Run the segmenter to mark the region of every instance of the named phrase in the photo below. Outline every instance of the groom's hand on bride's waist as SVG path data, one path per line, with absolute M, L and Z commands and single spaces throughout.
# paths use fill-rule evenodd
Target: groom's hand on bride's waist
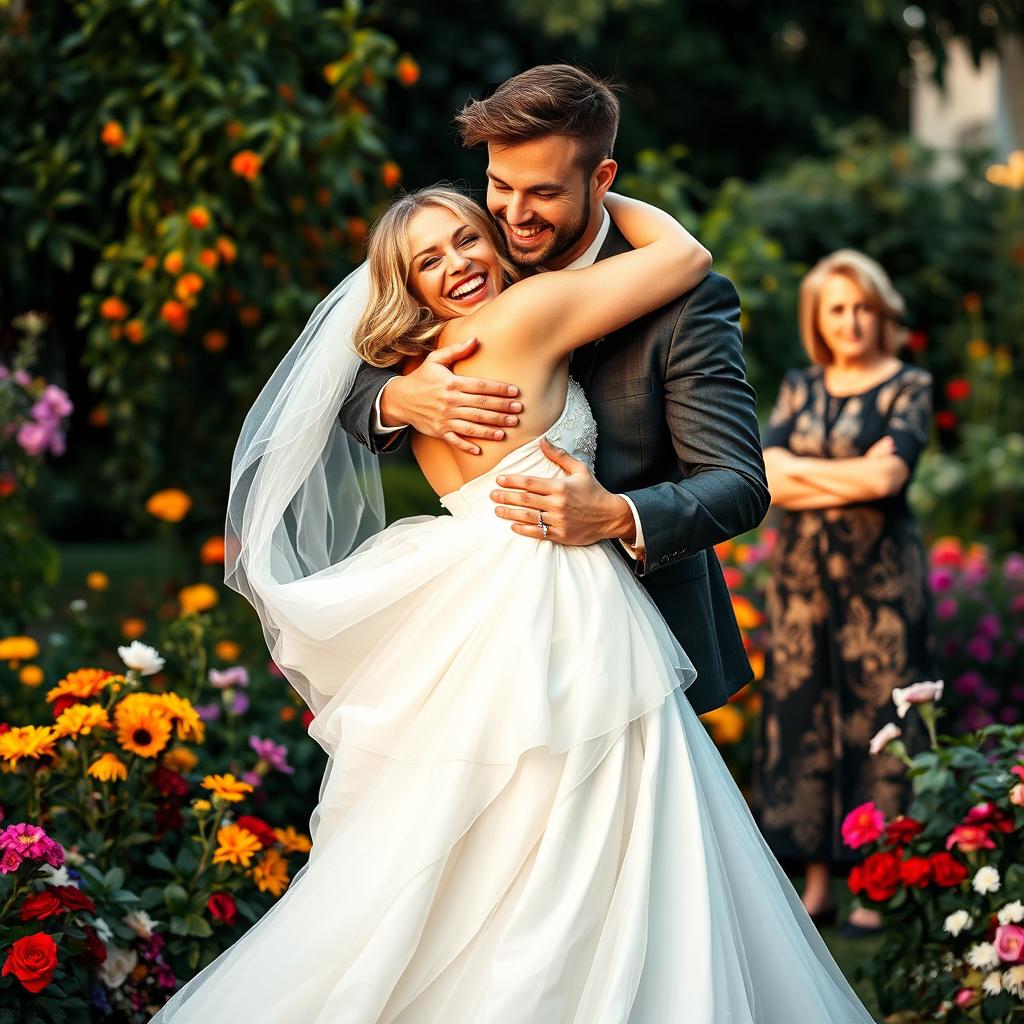
M 503 440 L 505 428 L 516 426 L 523 405 L 517 399 L 519 388 L 506 383 L 455 374 L 451 367 L 469 356 L 479 345 L 475 338 L 462 343 L 438 349 L 426 356 L 418 367 L 404 375 L 394 378 L 385 385 L 379 396 L 380 424 L 387 429 L 408 426 L 425 435 L 440 438 L 469 454 L 480 454 L 481 449 L 469 439 L 474 438 Z
M 631 545 L 636 540 L 636 525 L 632 509 L 626 499 L 605 489 L 597 480 L 588 466 L 544 439 L 540 442 L 543 453 L 567 473 L 567 477 L 557 478 L 504 475 L 496 477 L 497 488 L 490 493 L 498 517 L 509 520 L 513 531 L 523 535 L 570 545 L 586 545 L 607 539 L 620 539 Z M 546 536 L 540 522 L 540 514 L 547 528 Z

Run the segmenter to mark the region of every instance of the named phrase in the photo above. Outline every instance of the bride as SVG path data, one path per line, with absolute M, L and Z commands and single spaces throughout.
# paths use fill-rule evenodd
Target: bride
M 608 542 L 575 548 L 510 532 L 488 498 L 498 472 L 553 479 L 563 472 L 540 452 L 541 435 L 592 467 L 599 437 L 582 389 L 567 375 L 570 351 L 656 309 L 696 285 L 711 265 L 708 253 L 666 213 L 619 196 L 608 197 L 608 209 L 634 249 L 581 270 L 544 272 L 517 282 L 494 227 L 478 206 L 450 188 L 433 188 L 397 199 L 372 234 L 368 261 L 325 299 L 250 411 L 236 449 L 229 500 L 227 580 L 256 606 L 275 659 L 315 713 L 310 732 L 330 756 L 312 822 L 313 850 L 286 893 L 255 926 L 174 996 L 153 1021 L 337 1024 L 624 1024 L 861 1024 L 871 1019 L 840 972 L 763 839 L 721 758 L 682 692 L 696 673 L 654 605 Z M 414 437 L 413 454 L 450 515 L 405 519 L 385 529 L 374 459 L 344 436 L 336 417 L 361 361 L 409 367 L 431 350 L 472 336 L 483 340 L 468 372 L 520 382 L 525 409 L 518 430 L 473 459 L 430 437 Z

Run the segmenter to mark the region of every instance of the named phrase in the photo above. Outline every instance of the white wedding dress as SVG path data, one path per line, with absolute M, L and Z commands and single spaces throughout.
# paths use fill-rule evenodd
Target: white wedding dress
M 872 1020 L 842 975 L 758 830 L 723 761 L 682 692 L 696 674 L 651 601 L 609 543 L 573 548 L 521 537 L 495 516 L 488 494 L 498 472 L 558 476 L 534 439 L 511 452 L 491 471 L 441 499 L 452 516 L 410 518 L 390 526 L 329 571 L 291 584 L 307 617 L 311 591 L 348 627 L 316 644 L 275 649 L 275 656 L 332 696 L 318 707 L 310 732 L 331 756 L 312 821 L 313 852 L 282 898 L 244 936 L 175 995 L 153 1023 L 342 1024 L 864 1024 Z M 597 432 L 581 388 L 570 380 L 564 411 L 546 435 L 592 466 Z

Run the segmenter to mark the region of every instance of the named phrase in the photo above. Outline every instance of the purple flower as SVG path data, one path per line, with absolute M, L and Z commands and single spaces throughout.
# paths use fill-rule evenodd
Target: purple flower
M 998 715 L 999 720 L 1004 724 L 1011 725 L 1017 723 L 1018 717 L 1016 709 L 1012 707 L 1004 707 L 999 710 Z
M 993 613 L 987 613 L 978 620 L 976 627 L 978 634 L 983 636 L 993 641 L 999 637 L 1001 630 L 1001 623 L 997 615 Z
M 945 598 L 937 602 L 935 610 L 937 618 L 942 621 L 947 621 L 952 619 L 957 613 L 958 609 L 958 605 L 955 599 L 951 598 Z
M 958 695 L 968 698 L 975 697 L 983 685 L 983 680 L 981 676 L 978 672 L 972 670 L 962 674 L 953 680 L 953 688 Z
M 972 637 L 967 643 L 966 648 L 967 654 L 975 660 L 982 663 L 986 663 L 991 661 L 993 654 L 992 644 L 988 638 L 980 635 Z
M 225 689 L 231 687 L 247 687 L 249 683 L 249 675 L 246 668 L 242 666 L 234 666 L 224 670 L 210 669 L 208 675 L 209 680 L 212 685 L 220 689 Z
M 14 370 L 13 377 L 14 381 L 23 388 L 29 388 L 32 384 L 32 377 L 26 370 L 22 369 Z
M 64 418 L 72 413 L 74 407 L 67 393 L 56 385 L 48 384 L 45 388 L 39 402 L 45 405 L 53 417 Z
M 247 695 L 241 692 L 234 694 L 234 699 L 230 710 L 233 715 L 244 715 L 250 706 L 250 701 Z
M 990 686 L 981 686 L 977 692 L 976 699 L 982 706 L 991 708 L 1000 703 L 1001 694 L 998 690 Z
M 241 777 L 243 781 L 247 782 L 255 788 L 259 788 L 262 784 L 262 778 L 259 773 L 253 770 L 251 770 L 243 773 Z
M 194 705 L 195 709 L 201 719 L 205 722 L 213 722 L 218 720 L 221 715 L 221 709 L 218 703 L 208 703 L 210 704 Z
M 155 975 L 157 983 L 161 988 L 168 989 L 174 989 L 177 984 L 177 979 L 172 969 L 167 965 L 163 963 L 157 963 L 155 970 Z
M 1005 580 L 1010 581 L 1024 579 L 1024 554 L 1017 552 L 1011 552 L 1006 557 L 1003 564 L 1003 573 Z
M 17 441 L 27 455 L 34 458 L 43 455 L 50 441 L 50 431 L 42 424 L 34 422 L 26 422 L 17 430 Z
M 931 569 L 929 578 L 931 590 L 936 593 L 945 593 L 952 589 L 955 579 L 953 572 L 948 567 L 942 566 Z
M 988 712 L 981 708 L 972 706 L 967 708 L 963 717 L 963 721 L 964 725 L 968 731 L 974 731 L 986 727 L 994 722 L 993 716 Z
M 152 932 L 150 938 L 143 942 L 141 948 L 141 954 L 144 960 L 149 961 L 155 960 L 159 957 L 165 946 L 165 938 L 160 932 Z
M 287 748 L 283 745 L 278 744 L 268 738 L 264 740 L 252 734 L 249 739 L 249 745 L 268 765 L 276 770 L 289 775 L 294 772 L 294 768 L 287 764 Z

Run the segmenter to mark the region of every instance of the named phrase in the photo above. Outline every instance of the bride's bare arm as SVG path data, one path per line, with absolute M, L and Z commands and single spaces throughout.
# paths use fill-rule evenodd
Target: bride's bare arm
M 520 338 L 535 351 L 541 347 L 558 359 L 573 349 L 624 326 L 694 288 L 706 275 L 712 263 L 711 253 L 671 216 L 648 204 L 610 193 L 605 202 L 634 250 L 604 259 L 585 269 L 547 272 L 518 282 L 472 318 L 473 332 L 482 337 Z

